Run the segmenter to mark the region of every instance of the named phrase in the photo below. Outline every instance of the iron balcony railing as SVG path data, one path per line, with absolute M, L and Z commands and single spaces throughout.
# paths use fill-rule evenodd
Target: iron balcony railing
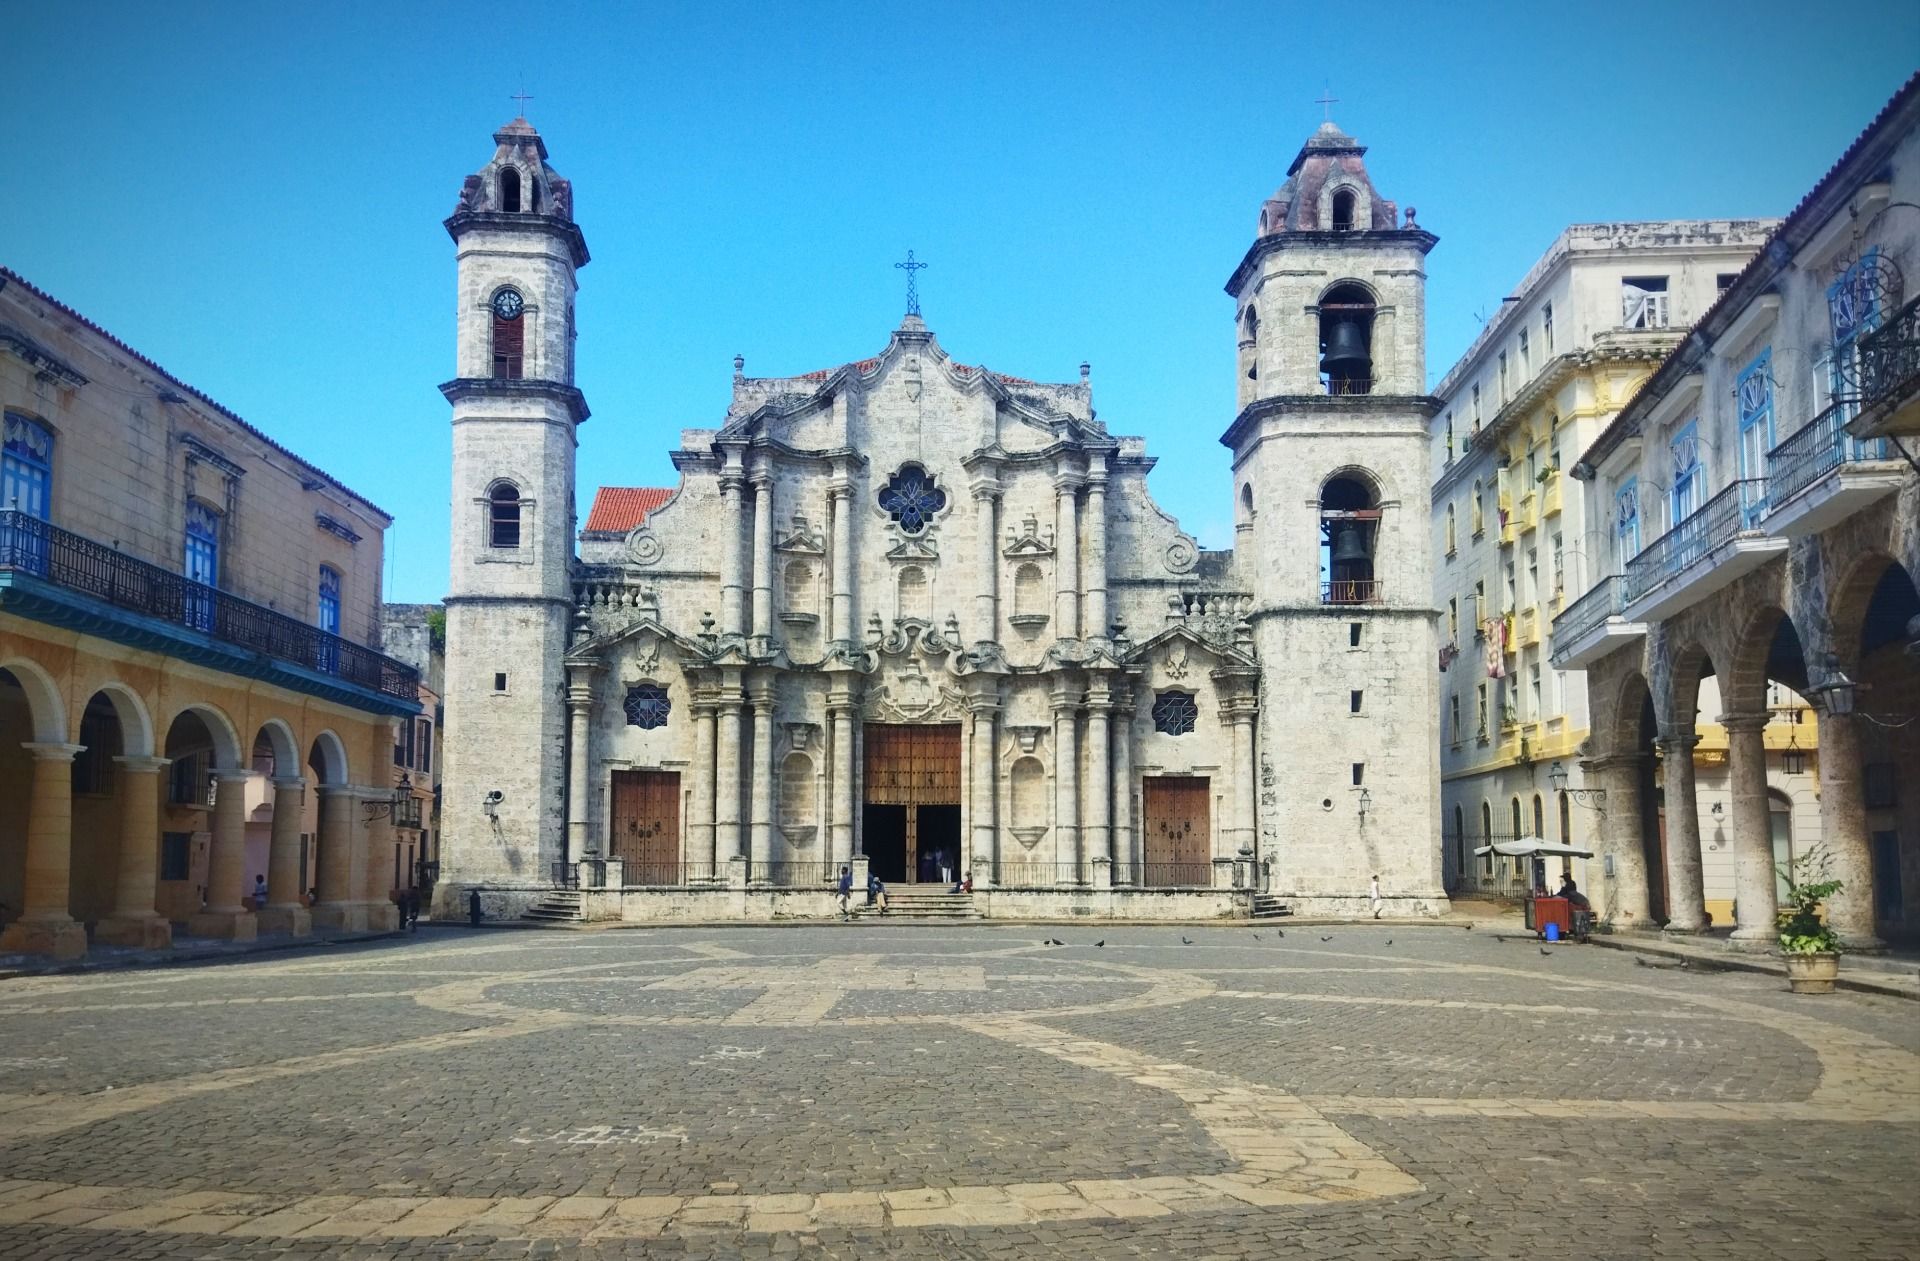
M 804 889 L 829 888 L 835 886 L 841 864 L 816 860 L 774 860 L 748 863 L 748 884 L 783 889 Z
M 1603 579 L 1552 620 L 1551 636 L 1554 647 L 1571 642 L 1595 630 L 1611 618 L 1621 614 L 1624 607 L 1624 584 L 1617 574 Z
M 1370 580 L 1336 580 L 1323 583 L 1321 589 L 1321 603 L 1330 605 L 1379 604 L 1384 598 L 1382 581 Z
M 1844 463 L 1887 458 L 1884 439 L 1860 440 L 1850 437 L 1845 426 L 1859 412 L 1859 401 L 1849 398 L 1837 400 L 1768 453 L 1768 502 L 1775 509 Z
M 0 510 L 0 569 L 26 573 L 55 586 L 89 596 L 113 606 L 197 631 L 224 643 L 237 646 L 383 694 L 411 701 L 418 697 L 417 671 L 366 647 L 121 552 L 17 510 Z
M 1700 509 L 1652 542 L 1627 564 L 1624 579 L 1624 603 L 1634 603 L 1689 566 L 1701 560 L 1742 533 L 1754 530 L 1766 507 L 1765 482 L 1761 479 L 1737 480 L 1707 501 Z
M 1902 308 L 1879 328 L 1859 341 L 1862 405 L 1871 406 L 1890 398 L 1902 397 L 1920 386 L 1920 297 Z
M 1151 861 L 1137 864 L 1117 859 L 1113 869 L 1113 881 L 1116 886 L 1151 889 L 1208 888 L 1214 883 L 1214 867 L 1210 861 L 1164 862 Z

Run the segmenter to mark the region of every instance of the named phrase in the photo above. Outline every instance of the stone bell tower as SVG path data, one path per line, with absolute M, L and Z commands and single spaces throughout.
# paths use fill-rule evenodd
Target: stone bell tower
M 466 885 L 545 884 L 564 850 L 564 670 L 572 603 L 576 431 L 589 412 L 574 379 L 576 272 L 589 261 L 584 238 L 572 218 L 572 187 L 547 164 L 547 146 L 524 117 L 494 132 L 495 152 L 485 167 L 465 179 L 457 207 L 444 225 L 457 247 L 456 377 L 439 387 L 453 407 L 451 571 L 447 608 L 446 702 L 448 731 L 443 779 L 441 879 L 436 896 L 443 907 L 463 909 Z
M 1391 915 L 1423 915 L 1444 909 L 1438 837 L 1438 751 L 1433 735 L 1437 615 L 1432 606 L 1428 522 L 1427 423 L 1435 402 L 1424 394 L 1424 258 L 1438 240 L 1376 191 L 1364 163 L 1365 148 L 1329 121 L 1308 138 L 1259 214 L 1256 238 L 1225 286 L 1235 303 L 1239 413 L 1221 440 L 1233 451 L 1237 575 L 1255 594 L 1251 619 L 1263 672 L 1260 703 L 1260 850 L 1271 859 L 1273 890 L 1301 908 L 1336 912 L 1363 909 L 1370 878 L 1377 875 Z

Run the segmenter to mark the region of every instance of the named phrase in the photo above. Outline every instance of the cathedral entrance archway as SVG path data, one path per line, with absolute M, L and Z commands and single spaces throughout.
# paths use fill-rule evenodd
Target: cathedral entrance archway
M 1145 858 L 1142 885 L 1150 888 L 1207 886 L 1212 883 L 1210 808 L 1210 780 L 1206 777 L 1184 776 L 1147 776 L 1142 782 L 1145 823 Z
M 611 823 L 608 856 L 624 860 L 627 884 L 652 885 L 678 884 L 680 775 L 676 772 L 617 770 L 611 772 Z
M 888 883 L 931 883 L 956 880 L 961 864 L 961 728 L 959 724 L 920 725 L 868 724 L 863 728 L 865 786 L 862 819 L 862 843 L 872 871 Z

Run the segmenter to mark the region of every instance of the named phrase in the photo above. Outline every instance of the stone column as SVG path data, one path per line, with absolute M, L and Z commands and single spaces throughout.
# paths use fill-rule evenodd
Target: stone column
M 1077 879 L 1085 880 L 1084 856 L 1080 851 L 1079 825 L 1080 807 L 1077 711 L 1082 691 L 1076 683 L 1058 680 L 1051 695 L 1055 757 L 1055 862 L 1057 867 L 1074 863 Z
M 1709 926 L 1703 902 L 1704 896 L 1701 845 L 1693 752 L 1700 740 L 1690 726 L 1658 741 L 1664 768 L 1666 839 L 1666 877 L 1668 920 L 1664 931 L 1679 934 L 1698 934 Z
M 1121 881 L 1137 885 L 1141 877 L 1141 858 L 1133 819 L 1132 723 L 1133 704 L 1130 686 L 1122 682 L 1115 688 L 1114 705 L 1112 768 L 1113 816 L 1113 832 L 1112 847 Z
M 1721 715 L 1728 736 L 1733 844 L 1735 861 L 1736 925 L 1730 942 L 1734 949 L 1761 952 L 1770 950 L 1778 939 L 1775 924 L 1777 901 L 1763 731 L 1770 715 L 1763 712 Z
M 1083 798 L 1086 848 L 1096 886 L 1111 888 L 1112 882 L 1111 808 L 1112 786 L 1110 772 L 1111 739 L 1110 734 L 1111 692 L 1105 677 L 1096 674 L 1092 680 L 1088 699 L 1087 736 L 1087 786 Z
M 853 640 L 851 517 L 851 483 L 842 477 L 831 482 L 828 489 L 830 514 L 832 519 L 829 566 L 831 573 L 831 613 L 830 642 L 845 643 Z
M 1056 500 L 1056 539 L 1055 607 L 1054 628 L 1057 639 L 1077 639 L 1080 634 L 1079 610 L 1080 588 L 1077 500 L 1079 478 L 1057 473 L 1055 478 Z
M 742 709 L 739 671 L 726 670 L 719 703 L 717 718 L 715 829 L 717 862 L 723 864 L 736 856 L 744 857 L 741 810 Z
M 736 470 L 721 473 L 719 484 L 722 499 L 721 596 L 721 633 L 726 636 L 740 636 L 745 633 L 744 608 L 745 529 L 743 496 L 744 480 Z
M 144 948 L 163 948 L 171 943 L 171 925 L 155 908 L 159 827 L 159 773 L 171 760 L 157 757 L 119 756 L 114 759 L 119 766 L 120 841 L 116 872 L 114 913 L 96 926 L 94 937 L 99 943 Z
M 1232 729 L 1233 781 L 1231 785 L 1233 826 L 1232 834 L 1227 838 L 1230 857 L 1237 861 L 1241 852 L 1255 850 L 1257 778 L 1255 747 L 1256 732 L 1254 699 L 1248 695 L 1234 698 L 1230 719 Z
M 21 914 L 0 933 L 0 952 L 42 954 L 62 959 L 82 957 L 87 951 L 85 928 L 69 916 L 71 855 L 71 787 L 73 758 L 86 746 L 51 742 L 29 742 L 22 744 L 34 757 L 26 833 L 25 880 Z
M 300 896 L 304 893 L 300 848 L 305 782 L 301 776 L 275 777 L 272 782 L 275 790 L 268 867 L 268 905 L 255 913 L 259 932 L 305 937 L 311 930 L 311 915 Z
M 977 584 L 975 618 L 977 623 L 976 642 L 999 642 L 998 581 L 1000 566 L 997 533 L 997 512 L 1002 491 L 998 483 L 982 481 L 973 484 L 972 491 L 975 504 Z
M 1821 711 L 1818 722 L 1818 775 L 1820 787 L 1821 838 L 1819 844 L 1827 860 L 1826 876 L 1840 880 L 1843 886 L 1827 903 L 1827 919 L 1849 950 L 1879 952 L 1887 946 L 1876 934 L 1874 879 L 1861 778 L 1858 719 L 1853 714 L 1837 715 Z
M 694 764 L 690 770 L 691 790 L 688 825 L 689 851 L 686 856 L 688 863 L 705 865 L 705 870 L 693 873 L 695 877 L 717 877 L 719 873 L 715 821 L 716 787 L 716 704 L 703 688 L 693 703 L 695 734 Z
M 855 709 L 851 692 L 845 682 L 837 679 L 829 696 L 830 723 L 831 727 L 832 785 L 829 807 L 829 824 L 832 861 L 837 865 L 846 865 L 852 858 L 854 841 L 855 785 L 854 731 Z
M 765 644 L 772 634 L 774 541 L 773 478 L 763 467 L 752 479 L 754 498 L 752 611 L 751 617 L 752 635 L 762 645 L 756 651 L 766 651 Z
M 245 904 L 247 889 L 245 865 L 245 796 L 250 773 L 242 769 L 215 770 L 216 788 L 213 810 L 208 882 L 204 909 L 189 918 L 189 930 L 193 935 L 247 941 L 257 937 L 257 921 Z
M 566 704 L 569 717 L 567 826 L 568 860 L 577 861 L 599 849 L 592 842 L 590 824 L 591 802 L 591 729 L 592 695 L 591 673 L 588 667 L 574 666 L 569 668 L 569 683 L 566 695 Z
M 1085 517 L 1087 541 L 1083 580 L 1085 633 L 1088 637 L 1103 638 L 1109 635 L 1108 591 L 1105 500 L 1107 485 L 1106 458 L 1098 456 L 1090 471 Z
M 1000 706 L 996 684 L 991 692 L 983 690 L 969 698 L 972 744 L 970 763 L 970 850 L 968 870 L 974 871 L 983 884 L 997 871 L 997 729 Z
M 1644 754 L 1625 754 L 1582 761 L 1585 783 L 1601 787 L 1605 793 L 1599 825 L 1604 852 L 1613 858 L 1613 877 L 1601 876 L 1605 884 L 1595 907 L 1604 920 L 1623 928 L 1644 928 L 1652 926 L 1646 865 L 1641 834 L 1640 772 Z
M 359 812 L 358 799 L 353 789 L 346 785 L 322 785 L 317 790 L 319 799 L 317 845 L 318 858 L 317 903 L 312 909 L 312 926 L 340 931 L 363 929 L 366 923 L 364 909 L 355 904 L 354 855 L 355 814 Z
M 752 876 L 763 879 L 767 876 L 765 865 L 773 861 L 773 816 L 774 788 L 777 772 L 772 759 L 774 748 L 773 721 L 775 690 L 772 678 L 763 676 L 756 679 L 749 689 L 752 712 L 751 852 Z
M 391 896 L 394 885 L 396 849 L 391 809 L 380 809 L 355 832 L 361 838 L 362 856 L 357 868 L 366 916 L 366 927 L 372 930 L 390 930 L 398 926 L 398 909 Z M 391 792 L 386 794 L 370 795 L 365 800 L 385 807 L 392 802 Z

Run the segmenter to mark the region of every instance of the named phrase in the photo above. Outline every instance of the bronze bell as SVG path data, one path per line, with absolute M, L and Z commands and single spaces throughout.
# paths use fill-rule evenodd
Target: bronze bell
M 1370 376 L 1370 359 L 1365 332 L 1359 323 L 1348 319 L 1332 324 L 1328 332 L 1320 369 L 1331 377 L 1351 379 L 1364 379 Z
M 1370 561 L 1371 557 L 1361 531 L 1353 525 L 1343 526 L 1335 540 L 1331 558 L 1334 563 L 1345 563 Z

